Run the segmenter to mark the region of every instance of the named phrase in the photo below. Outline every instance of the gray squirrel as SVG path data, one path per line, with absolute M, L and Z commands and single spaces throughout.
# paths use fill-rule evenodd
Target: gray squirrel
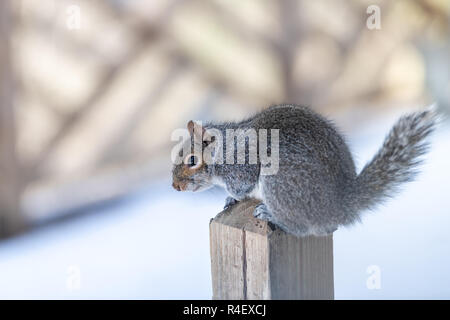
M 417 173 L 417 168 L 428 147 L 427 138 L 434 129 L 436 122 L 436 112 L 431 109 L 414 113 L 401 117 L 388 134 L 381 148 L 367 165 L 357 174 L 352 156 L 344 140 L 331 122 L 306 107 L 287 104 L 270 107 L 241 122 L 207 123 L 201 126 L 192 121 L 187 124 L 191 139 L 187 139 L 177 154 L 183 160 L 173 166 L 173 187 L 179 191 L 197 191 L 204 190 L 216 185 L 224 187 L 229 195 L 226 201 L 225 208 L 247 198 L 256 198 L 262 201 L 254 210 L 255 217 L 272 223 L 288 233 L 298 236 L 330 234 L 340 226 L 350 225 L 360 220 L 361 211 L 374 208 L 378 204 L 395 195 L 400 185 L 413 179 Z M 259 154 L 256 163 L 249 163 L 250 138 L 245 140 L 245 163 L 231 163 L 215 160 L 215 150 L 211 154 L 211 159 L 205 162 L 205 155 L 223 145 L 224 147 L 237 146 L 237 142 L 216 141 L 209 133 L 211 128 L 226 136 L 227 130 L 267 129 L 278 129 L 278 150 L 274 150 L 272 143 L 267 143 L 268 153 L 279 152 L 278 168 L 275 174 L 262 174 L 263 165 Z M 234 161 L 240 155 L 232 148 Z M 214 148 L 210 148 L 212 143 L 216 144 Z M 201 152 L 193 153 L 196 148 Z

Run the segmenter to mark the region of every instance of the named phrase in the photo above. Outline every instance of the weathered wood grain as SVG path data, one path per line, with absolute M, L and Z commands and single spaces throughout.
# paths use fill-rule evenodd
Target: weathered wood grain
M 333 244 L 332 235 L 321 237 L 312 236 L 300 238 L 287 234 L 281 230 L 263 221 L 254 218 L 252 214 L 254 207 L 258 202 L 254 200 L 246 200 L 218 214 L 210 223 L 210 240 L 213 299 L 334 299 L 333 262 Z

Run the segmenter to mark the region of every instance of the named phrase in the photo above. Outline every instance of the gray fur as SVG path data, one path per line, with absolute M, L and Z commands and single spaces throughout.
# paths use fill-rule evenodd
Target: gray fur
M 279 129 L 279 152 L 280 156 L 278 173 L 274 175 L 260 175 L 260 164 L 214 164 L 206 166 L 199 172 L 190 177 L 190 183 L 195 186 L 197 177 L 204 190 L 205 182 L 222 185 L 233 198 L 240 201 L 257 193 L 264 204 L 255 211 L 255 215 L 275 224 L 287 232 L 299 236 L 328 234 L 338 228 L 359 221 L 361 212 L 374 206 L 395 194 L 399 185 L 414 178 L 421 157 L 426 151 L 426 138 L 433 131 L 435 120 L 434 112 L 429 110 L 412 114 L 402 117 L 392 129 L 380 150 L 358 176 L 350 152 L 345 142 L 332 123 L 305 107 L 293 105 L 281 105 L 271 107 L 243 121 L 216 124 L 208 123 L 205 128 L 216 128 L 225 133 L 225 129 Z M 174 180 L 179 169 L 176 165 L 174 171 Z

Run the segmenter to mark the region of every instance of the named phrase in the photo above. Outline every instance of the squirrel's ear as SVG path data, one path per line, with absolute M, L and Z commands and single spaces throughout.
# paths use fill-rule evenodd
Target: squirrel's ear
M 187 128 L 190 134 L 192 135 L 194 132 L 195 125 L 194 121 L 190 120 L 187 125 Z
M 187 125 L 187 129 L 188 129 L 190 135 L 193 136 L 194 134 L 199 136 L 200 139 L 202 139 L 202 136 L 205 131 L 205 128 L 191 120 L 190 120 Z M 201 131 L 198 129 L 201 128 Z

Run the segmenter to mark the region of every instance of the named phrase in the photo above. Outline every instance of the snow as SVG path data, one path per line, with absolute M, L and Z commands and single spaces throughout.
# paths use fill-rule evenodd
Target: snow
M 223 192 L 215 189 L 197 194 L 175 192 L 171 187 L 168 178 L 108 207 L 98 208 L 87 214 L 46 227 L 40 228 L 21 236 L 0 243 L 0 299 L 7 299 L 207 299 L 211 298 L 208 225 L 210 219 L 221 210 L 225 197 Z M 450 299 L 450 207 L 449 186 L 450 127 L 443 127 L 433 138 L 433 147 L 417 181 L 407 185 L 397 197 L 375 211 L 364 214 L 363 223 L 339 230 L 334 235 L 334 257 L 335 295 L 337 299 Z M 375 153 L 391 124 L 384 124 L 375 131 L 350 138 L 353 153 L 359 155 L 358 168 Z M 379 289 L 370 289 L 366 282 L 374 277 L 367 270 L 379 270 Z

